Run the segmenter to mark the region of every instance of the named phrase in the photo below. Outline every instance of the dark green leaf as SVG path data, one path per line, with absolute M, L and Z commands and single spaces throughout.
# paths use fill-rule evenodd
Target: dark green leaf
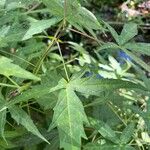
M 88 77 L 90 78 L 82 78 L 71 81 L 70 83 L 74 89 L 75 90 L 82 93 L 88 93 L 90 95 L 97 95 L 102 92 L 105 91 L 110 90 L 114 90 L 122 88 L 133 89 L 144 89 L 142 90 L 146 89 L 140 85 L 132 83 L 133 82 L 126 81 L 115 79 L 97 79 L 93 77 Z
M 130 141 L 132 136 L 134 132 L 134 129 L 135 125 L 136 124 L 132 123 L 127 126 L 126 127 L 123 131 L 121 136 L 120 139 L 120 140 L 122 144 L 126 144 Z
M 93 118 L 89 118 L 90 123 L 91 127 L 92 127 L 98 131 L 103 137 L 115 143 L 119 143 L 120 140 L 118 138 L 114 131 L 110 128 L 108 124 L 104 123 L 103 121 L 97 120 Z
M 32 133 L 40 138 L 46 142 L 49 143 L 41 134 L 38 130 L 36 126 L 34 124 L 32 120 L 23 109 L 22 109 L 17 106 L 12 106 L 14 107 L 10 107 L 9 110 L 12 117 L 17 123 L 23 125 L 28 131 L 32 132 Z

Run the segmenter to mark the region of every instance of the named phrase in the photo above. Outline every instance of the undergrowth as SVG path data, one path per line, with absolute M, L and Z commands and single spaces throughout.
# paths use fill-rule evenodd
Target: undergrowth
M 136 42 L 133 38 L 138 35 L 138 25 L 131 21 L 124 24 L 122 31 L 117 31 L 106 22 L 97 19 L 94 14 L 80 4 L 81 0 L 1 0 L 0 3 L 0 105 L 0 150 L 10 149 L 15 150 L 55 150 L 59 149 L 70 150 L 78 150 L 82 149 L 87 150 L 143 150 L 150 149 L 150 139 L 149 135 L 150 131 L 150 81 L 146 73 L 150 71 L 150 66 L 143 60 L 143 56 L 150 56 L 150 43 Z M 112 40 L 107 42 L 102 37 L 106 37 L 111 35 Z

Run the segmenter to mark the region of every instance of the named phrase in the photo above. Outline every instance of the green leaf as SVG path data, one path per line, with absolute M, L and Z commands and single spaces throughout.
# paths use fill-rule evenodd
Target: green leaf
M 55 127 L 57 126 L 59 134 L 60 142 L 60 148 L 64 148 L 66 150 L 80 150 L 81 146 L 81 137 L 86 138 L 86 136 L 84 132 L 83 124 L 84 122 L 87 123 L 88 121 L 86 116 L 84 110 L 83 106 L 81 102 L 75 93 L 71 88 L 69 85 L 66 88 L 66 89 L 61 90 L 58 101 L 55 107 L 54 108 L 54 114 L 52 123 L 48 130 L 50 130 Z
M 7 40 L 6 42 L 5 37 L 8 32 L 10 28 L 10 26 L 3 26 L 0 31 L 0 47 L 4 47 L 7 46 Z
M 0 107 L 0 112 L 18 103 L 27 101 L 33 98 L 36 99 L 40 98 L 42 96 L 46 95 L 50 93 L 58 90 L 64 88 L 65 84 L 64 82 L 65 82 L 64 80 L 60 80 L 60 81 L 57 86 L 53 87 L 50 86 L 52 85 L 45 84 L 47 85 L 43 85 L 33 86 L 32 89 L 30 89 L 24 92 L 20 95 L 16 97 L 12 100 L 6 103 L 1 106 Z
M 104 22 L 104 23 L 111 33 L 113 37 L 117 43 L 118 44 L 120 44 L 120 41 L 118 33 L 114 30 L 115 29 L 111 27 L 108 23 Z
M 136 34 L 137 36 L 138 31 L 137 29 L 137 25 L 134 23 L 129 23 L 125 24 L 122 31 L 120 35 L 118 35 L 118 34 L 109 24 L 105 22 L 105 24 L 111 33 L 118 45 L 120 45 L 120 46 L 124 44 L 134 37 Z
M 147 64 L 133 53 L 125 49 L 126 48 L 121 47 L 122 50 L 126 53 L 139 65 L 144 69 L 149 72 L 150 70 L 150 66 Z
M 130 141 L 132 136 L 134 132 L 134 129 L 135 125 L 136 124 L 132 123 L 128 125 L 123 131 L 120 137 L 121 144 L 126 144 Z
M 128 43 L 124 45 L 124 47 L 132 51 L 133 51 L 146 55 L 150 56 L 150 44 L 148 43 Z
M 0 112 L 0 137 L 1 137 L 6 141 L 4 133 L 6 121 L 6 112 L 7 114 L 6 110 L 2 110 L 4 111 Z M 0 93 L 0 106 L 4 104 L 5 102 L 5 101 L 2 95 L 1 90 Z
M 33 35 L 40 33 L 46 29 L 51 27 L 51 26 L 56 24 L 56 23 L 60 21 L 58 18 L 52 18 L 48 20 L 44 20 L 36 21 L 30 23 L 30 27 L 28 31 L 26 33 L 22 39 L 22 40 L 26 40 L 32 38 Z
M 10 113 L 12 117 L 17 123 L 22 125 L 29 131 L 43 140 L 48 143 L 49 143 L 41 134 L 38 130 L 36 126 L 34 124 L 32 120 L 23 109 L 19 108 L 19 107 L 14 105 L 14 106 L 9 108 Z
M 89 143 L 84 146 L 84 150 L 135 150 L 135 148 L 128 145 L 124 145 L 120 146 L 120 145 L 107 144 L 107 143 L 102 145 L 95 143 Z
M 122 31 L 119 37 L 120 41 L 119 45 L 123 45 L 124 44 L 130 40 L 135 36 L 138 34 L 137 25 L 137 24 L 130 22 L 131 23 L 126 23 L 124 26 Z
M 26 133 L 22 135 L 12 139 L 12 141 L 11 139 L 12 143 L 16 145 L 16 149 L 18 147 L 31 147 L 35 145 L 38 145 L 44 141 L 40 138 L 39 138 L 31 133 Z M 41 133 L 45 138 L 52 142 L 50 143 L 52 144 L 48 144 L 46 145 L 51 146 L 53 144 L 52 141 L 52 140 L 56 138 L 58 139 L 58 134 L 57 130 L 54 130 L 51 132 L 50 133 L 45 130 L 43 130 L 42 128 Z
M 100 120 L 97 120 L 93 118 L 89 118 L 89 120 L 91 127 L 92 127 L 98 131 L 103 137 L 113 142 L 114 143 L 119 143 L 119 141 L 120 141 L 115 133 L 109 126 L 109 125 Z
M 105 43 L 96 50 L 99 51 L 106 49 L 117 49 L 118 47 L 118 45 L 112 42 L 109 42 Z
M 4 111 L 0 112 L 0 137 L 1 137 L 5 140 L 4 130 L 6 122 L 6 110 L 2 110 Z
M 104 91 L 111 90 L 111 91 L 114 90 L 122 88 L 132 89 L 137 88 L 137 89 L 141 89 L 145 90 L 145 88 L 138 84 L 135 84 L 131 82 L 127 81 L 120 80 L 116 79 L 97 79 L 94 77 L 87 77 L 89 78 L 84 78 L 76 79 L 70 82 L 72 83 L 70 83 L 76 92 L 77 90 L 78 92 L 86 94 L 87 92 L 90 95 L 97 95 L 102 92 Z
M 31 73 L 23 69 L 17 65 L 12 63 L 12 60 L 2 56 L 0 56 L 0 74 L 8 77 L 10 76 L 14 76 L 16 77 L 28 79 L 35 80 L 39 80 L 41 79 L 37 77 Z
M 118 145 L 115 145 L 111 144 L 113 145 L 109 144 L 105 144 L 103 145 L 95 143 L 87 143 L 89 144 L 85 145 L 84 150 L 120 150 L 120 148 L 118 148 Z
M 58 17 L 63 18 L 64 14 L 64 2 L 60 0 L 51 0 L 51 2 L 48 1 L 50 0 L 42 0 L 43 3 L 48 7 L 51 14 Z
M 49 3 L 49 0 L 42 0 L 45 5 L 49 8 L 50 13 L 54 14 L 53 15 L 58 17 L 62 19 L 64 18 L 66 20 L 72 25 L 78 29 L 83 32 L 83 28 L 86 29 L 93 35 L 92 29 L 97 30 L 101 28 L 102 28 L 95 16 L 89 11 L 86 8 L 82 7 L 81 6 L 77 0 L 71 1 L 73 0 L 67 0 L 66 3 L 66 7 L 65 9 L 65 5 L 64 1 L 58 0 L 51 0 L 51 3 Z M 72 17 L 73 16 L 75 17 Z
M 4 111 L 0 112 L 0 137 L 1 137 L 6 141 L 4 133 L 6 121 L 6 112 L 7 114 L 6 110 L 2 110 Z M 3 105 L 5 102 L 6 101 L 2 99 L 4 98 L 0 98 L 0 105 Z

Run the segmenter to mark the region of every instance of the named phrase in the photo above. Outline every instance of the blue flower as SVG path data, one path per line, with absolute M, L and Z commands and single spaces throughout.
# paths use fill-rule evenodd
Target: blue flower
M 126 60 L 132 61 L 132 58 L 124 52 L 123 51 L 119 51 L 118 53 L 118 57 L 121 58 L 125 59 Z

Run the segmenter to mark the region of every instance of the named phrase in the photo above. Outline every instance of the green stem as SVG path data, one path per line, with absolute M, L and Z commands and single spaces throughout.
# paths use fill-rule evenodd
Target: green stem
M 52 41 L 45 51 L 44 52 L 40 60 L 38 61 L 34 70 L 33 73 L 36 75 L 39 71 L 43 62 L 50 50 L 50 49 L 54 44 L 60 31 L 62 27 L 63 23 L 61 21 L 61 25 L 60 23 L 59 27 L 56 32 L 53 39 L 52 40 Z
M 67 0 L 64 0 L 64 14 L 63 25 L 63 29 L 64 29 L 66 24 L 66 20 L 67 8 Z
M 60 46 L 58 42 L 56 42 L 59 50 L 60 55 L 62 59 L 62 61 L 64 68 L 66 76 L 66 77 L 69 83 L 69 78 L 68 74 L 65 63 L 62 53 Z
M 20 86 L 13 80 L 8 76 L 7 77 L 19 90 L 20 88 Z
M 120 117 L 113 107 L 111 103 L 107 103 L 107 104 L 110 108 L 116 115 L 121 121 L 125 126 L 127 126 L 126 122 Z
M 28 64 L 34 67 L 35 67 L 34 64 L 33 64 L 26 60 L 22 58 L 17 56 L 17 55 L 9 53 L 9 52 L 2 50 L 0 50 L 0 52 L 5 53 L 3 54 L 7 54 L 16 58 L 27 63 Z
M 14 88 L 18 88 L 18 86 L 14 85 L 7 84 L 3 83 L 0 83 L 0 86 L 4 86 Z

